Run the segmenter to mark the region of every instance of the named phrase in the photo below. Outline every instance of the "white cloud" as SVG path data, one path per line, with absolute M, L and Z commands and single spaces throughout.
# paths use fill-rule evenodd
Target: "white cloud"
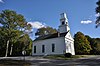
M 93 22 L 90 20 L 84 20 L 80 22 L 82 23 L 80 24 L 89 24 Z
M 4 1 L 2 0 L 0 0 L 1 3 L 4 3 Z
M 28 22 L 28 24 L 31 24 L 33 28 L 40 29 L 38 28 L 46 27 L 46 25 L 45 24 L 38 21 L 34 21 L 36 22 Z

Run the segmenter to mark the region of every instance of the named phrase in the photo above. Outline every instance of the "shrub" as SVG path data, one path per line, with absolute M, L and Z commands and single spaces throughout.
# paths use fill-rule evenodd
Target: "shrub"
M 64 56 L 67 57 L 71 57 L 73 55 L 70 53 L 65 53 Z

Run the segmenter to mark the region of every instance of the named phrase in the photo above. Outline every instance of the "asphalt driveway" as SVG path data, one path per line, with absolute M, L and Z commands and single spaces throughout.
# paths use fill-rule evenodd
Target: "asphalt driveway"
M 28 57 L 30 56 L 26 57 L 25 56 L 25 61 L 27 61 L 31 63 L 31 65 L 29 66 L 100 66 L 100 55 L 95 55 L 97 56 L 93 56 L 86 58 L 73 59 L 69 60 L 61 60 L 49 59 L 45 59 L 41 57 Z M 24 60 L 24 57 L 0 57 L 0 59 L 6 59 L 19 60 Z

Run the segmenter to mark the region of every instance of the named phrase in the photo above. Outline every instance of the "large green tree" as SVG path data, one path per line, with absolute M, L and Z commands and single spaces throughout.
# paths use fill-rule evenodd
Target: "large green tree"
M 100 38 L 95 39 L 97 40 L 98 44 L 97 45 L 98 48 L 97 51 L 98 49 L 97 53 L 100 54 Z
M 96 8 L 96 12 L 98 15 L 96 21 L 96 29 L 99 25 L 100 27 L 100 0 L 97 1 L 99 2 L 96 2 L 97 6 Z
M 84 35 L 83 33 L 79 32 L 78 32 L 74 35 L 74 39 L 75 43 L 74 41 L 75 45 L 75 50 L 76 54 L 89 54 L 91 49 L 90 43 Z
M 100 38 L 91 38 L 90 36 L 86 35 L 85 37 L 87 38 L 90 43 L 92 50 L 91 49 L 91 54 L 96 54 L 96 55 L 100 54 Z
M 92 50 L 91 49 L 91 54 L 97 54 L 95 55 L 100 54 L 100 42 L 98 42 L 96 38 L 92 38 L 91 44 Z M 98 52 L 99 52 L 99 53 L 98 54 Z
M 14 56 L 18 55 L 22 55 L 22 52 L 23 50 L 26 51 L 26 55 L 31 55 L 32 50 L 31 52 L 32 48 L 32 41 L 29 37 L 28 34 L 24 34 L 26 35 L 20 37 L 16 43 L 15 42 L 13 53 Z M 19 51 L 19 49 L 20 49 L 20 50 Z
M 38 29 L 35 34 L 35 36 L 43 36 L 49 34 L 57 33 L 57 30 L 52 28 L 53 27 L 46 26 L 48 27 L 43 27 Z
M 29 31 L 31 29 L 31 25 L 29 23 L 28 25 L 23 15 L 19 14 L 18 15 L 15 11 L 9 10 L 2 10 L 2 12 L 0 14 L 0 26 L 1 24 L 0 29 L 0 33 L 1 37 L 0 37 L 1 39 L 4 43 L 5 45 L 6 43 L 6 47 L 5 56 L 7 56 L 9 52 L 10 56 L 12 54 L 13 44 L 17 42 L 17 41 L 20 37 L 25 35 L 26 31 Z

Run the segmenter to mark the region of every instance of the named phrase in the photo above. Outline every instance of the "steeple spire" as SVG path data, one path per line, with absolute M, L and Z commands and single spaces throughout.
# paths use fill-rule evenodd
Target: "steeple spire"
M 60 16 L 60 21 L 62 25 L 65 24 L 69 24 L 67 23 L 68 21 L 66 14 L 67 13 L 61 13 Z
M 68 25 L 68 20 L 66 14 L 67 13 L 61 13 L 60 16 L 60 23 L 61 23 L 59 27 L 59 32 L 61 33 L 68 32 L 70 29 Z

